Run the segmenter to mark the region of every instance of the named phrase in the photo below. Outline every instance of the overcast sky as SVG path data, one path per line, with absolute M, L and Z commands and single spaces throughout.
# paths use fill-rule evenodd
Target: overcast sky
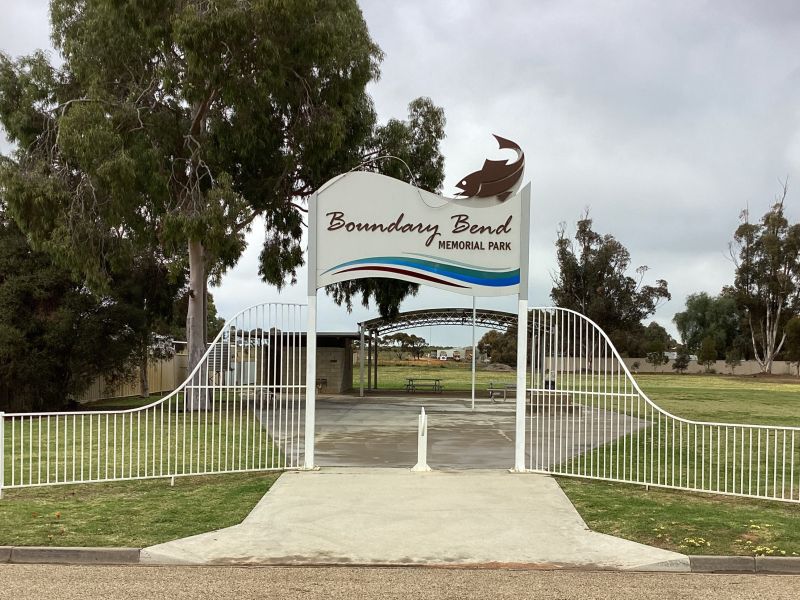
M 788 213 L 797 220 L 800 183 L 800 6 L 797 1 L 634 1 L 582 2 L 572 1 L 360 0 L 372 36 L 386 53 L 381 80 L 370 88 L 381 118 L 404 117 L 409 100 L 426 95 L 445 108 L 447 124 L 443 149 L 446 160 L 446 194 L 452 194 L 457 177 L 479 168 L 486 157 L 499 157 L 491 133 L 517 140 L 526 153 L 526 177 L 533 185 L 530 299 L 533 305 L 550 305 L 556 231 L 562 220 L 572 226 L 586 206 L 590 208 L 597 232 L 613 234 L 631 251 L 633 266 L 649 265 L 648 280 L 667 279 L 673 299 L 660 307 L 655 319 L 673 332 L 672 315 L 683 308 L 686 295 L 697 291 L 716 293 L 733 278 L 727 248 L 741 209 L 748 205 L 759 216 L 769 207 L 783 178 L 789 177 Z M 221 314 L 228 317 L 244 306 L 269 300 L 305 301 L 304 285 L 278 291 L 258 281 L 257 259 L 264 232 L 257 226 L 249 236 L 250 248 L 213 294 Z M 0 0 L 0 49 L 14 56 L 50 45 L 46 0 Z M 325 298 L 320 301 L 320 330 L 356 330 L 356 322 L 376 314 L 357 306 L 351 315 Z M 404 303 L 403 309 L 471 305 L 471 298 L 423 287 L 418 296 Z M 469 329 L 417 330 L 435 344 L 469 343 Z M 514 298 L 478 299 L 479 306 L 515 310 Z

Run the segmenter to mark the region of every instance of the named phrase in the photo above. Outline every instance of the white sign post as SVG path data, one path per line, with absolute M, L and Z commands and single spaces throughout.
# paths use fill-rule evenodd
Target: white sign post
M 528 244 L 530 227 L 530 183 L 521 192 L 523 204 L 527 208 L 522 213 L 522 220 L 520 227 L 525 231 L 524 242 L 524 248 L 520 253 L 520 271 L 523 276 L 518 295 L 518 315 L 517 368 L 515 458 L 514 471 L 521 472 L 525 470 L 525 406 L 527 393 L 526 386 L 526 373 L 528 338 L 528 290 L 529 248 Z
M 524 470 L 525 365 L 527 353 L 527 297 L 530 208 L 530 184 L 517 194 L 499 197 L 448 198 L 422 190 L 400 180 L 369 172 L 352 172 L 335 178 L 325 184 L 309 201 L 308 316 L 305 453 L 307 468 L 314 468 L 314 435 L 316 324 L 316 295 L 319 288 L 335 283 L 360 278 L 392 278 L 435 287 L 475 297 L 518 295 L 519 325 L 517 382 L 517 416 L 515 470 Z
M 307 260 L 308 274 L 308 285 L 307 289 L 308 297 L 307 331 L 306 340 L 306 380 L 305 435 L 304 468 L 311 469 L 315 468 L 314 455 L 315 429 L 316 375 L 316 342 L 317 318 L 316 311 L 318 287 L 316 283 L 317 241 L 316 211 L 312 208 L 317 205 L 317 195 L 315 194 L 309 199 L 308 236 L 308 256 Z

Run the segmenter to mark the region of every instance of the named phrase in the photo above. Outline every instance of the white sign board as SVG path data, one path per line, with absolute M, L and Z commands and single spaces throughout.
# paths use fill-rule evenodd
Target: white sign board
M 311 205 L 310 228 L 311 277 L 316 289 L 333 283 L 360 278 L 390 278 L 428 285 L 471 296 L 499 296 L 523 293 L 520 283 L 527 287 L 528 232 L 529 222 L 529 187 L 501 201 L 496 198 L 452 199 L 428 192 L 396 179 L 369 172 L 352 172 L 333 179 L 320 189 Z

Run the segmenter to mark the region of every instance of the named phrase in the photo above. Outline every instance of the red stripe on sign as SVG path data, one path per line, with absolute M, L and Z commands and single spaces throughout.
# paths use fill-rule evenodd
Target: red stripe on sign
M 467 289 L 467 286 L 458 285 L 432 276 L 411 271 L 395 267 L 381 266 L 363 266 L 359 267 L 352 267 L 338 272 L 343 273 L 355 271 L 363 271 L 367 270 L 374 271 L 385 271 L 413 277 L 452 287 Z

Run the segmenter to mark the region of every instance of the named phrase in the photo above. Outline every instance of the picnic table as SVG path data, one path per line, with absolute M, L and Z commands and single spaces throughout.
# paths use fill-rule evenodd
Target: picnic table
M 443 387 L 439 378 L 407 378 L 407 382 L 405 388 L 406 392 L 414 393 L 420 390 L 428 390 L 439 393 L 443 392 Z

